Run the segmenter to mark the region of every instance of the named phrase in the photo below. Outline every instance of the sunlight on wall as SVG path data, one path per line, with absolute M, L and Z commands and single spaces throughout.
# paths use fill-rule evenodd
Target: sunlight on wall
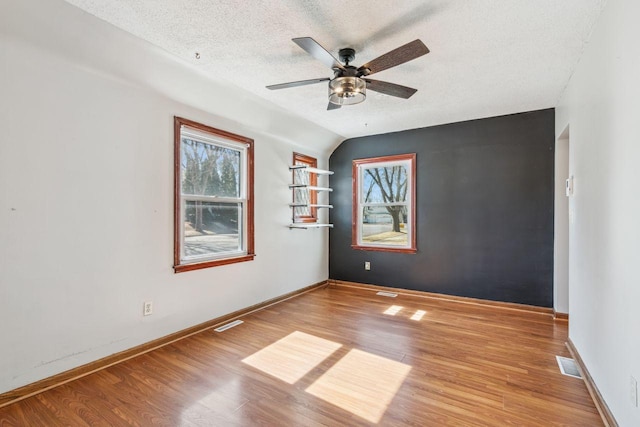
M 352 413 L 370 422 L 378 423 L 388 406 L 411 369 L 408 365 L 355 349 L 354 348 L 305 391 L 315 396 Z
M 422 318 L 426 313 L 426 311 L 422 310 L 417 310 L 411 317 L 410 319 L 413 320 L 418 321 L 422 319 Z
M 392 305 L 385 311 L 384 310 L 384 314 L 391 315 L 395 315 L 400 311 L 401 311 L 403 307 L 402 306 Z
M 310 371 L 343 345 L 298 331 L 296 331 L 242 360 L 242 362 L 288 383 L 293 384 L 303 377 Z

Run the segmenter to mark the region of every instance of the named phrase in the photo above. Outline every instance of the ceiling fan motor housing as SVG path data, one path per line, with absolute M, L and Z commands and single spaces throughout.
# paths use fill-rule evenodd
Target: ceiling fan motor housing
M 339 50 L 339 57 L 341 61 L 347 65 L 355 59 L 355 50 L 351 48 L 344 48 Z

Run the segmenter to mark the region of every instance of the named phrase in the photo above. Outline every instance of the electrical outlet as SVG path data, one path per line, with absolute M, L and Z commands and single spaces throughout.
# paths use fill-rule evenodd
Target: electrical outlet
M 143 315 L 146 316 L 153 314 L 153 303 L 150 301 L 146 302 L 144 302 L 143 311 Z
M 634 407 L 638 407 L 638 398 L 637 394 L 638 392 L 636 379 L 632 376 L 630 376 L 630 396 L 631 402 Z
M 364 264 L 364 269 L 368 271 L 369 270 L 371 269 L 371 265 L 369 261 L 366 261 Z

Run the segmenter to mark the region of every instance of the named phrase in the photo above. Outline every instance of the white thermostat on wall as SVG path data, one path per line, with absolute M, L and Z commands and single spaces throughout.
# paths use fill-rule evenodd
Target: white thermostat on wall
M 570 176 L 566 181 L 566 196 L 569 197 L 573 195 L 574 184 L 573 181 L 573 176 Z

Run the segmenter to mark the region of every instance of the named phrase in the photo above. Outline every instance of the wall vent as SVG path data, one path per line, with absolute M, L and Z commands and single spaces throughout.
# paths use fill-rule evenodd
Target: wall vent
M 566 357 L 556 356 L 557 362 L 559 367 L 562 374 L 568 376 L 581 379 L 582 378 L 576 364 L 574 360 Z
M 234 321 L 214 329 L 214 331 L 218 332 L 222 332 L 239 325 L 243 323 L 245 323 L 241 320 L 236 320 Z
M 379 291 L 381 292 L 377 292 L 376 295 L 388 297 L 392 297 L 393 298 L 397 297 L 397 293 L 387 292 Z

